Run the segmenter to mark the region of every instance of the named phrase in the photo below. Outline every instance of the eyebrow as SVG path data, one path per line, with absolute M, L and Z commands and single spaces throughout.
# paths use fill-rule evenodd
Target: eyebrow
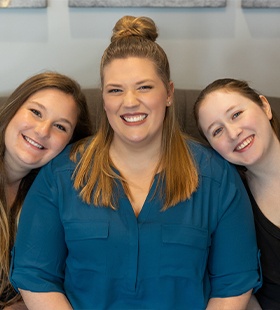
M 154 81 L 151 79 L 146 79 L 136 82 L 136 85 L 140 85 L 146 83 L 150 83 Z M 107 87 L 122 87 L 122 84 L 113 83 L 109 83 L 105 85 L 105 89 Z
M 142 80 L 136 83 L 136 85 L 142 84 L 145 83 L 150 83 L 154 81 L 151 79 L 145 79 L 143 80 Z
M 36 105 L 41 109 L 45 111 L 46 111 L 46 107 L 40 103 L 36 101 L 31 100 L 30 103 L 32 103 Z M 61 118 L 57 121 L 62 122 L 69 124 L 70 128 L 71 127 L 72 129 L 73 125 L 68 119 L 64 118 Z

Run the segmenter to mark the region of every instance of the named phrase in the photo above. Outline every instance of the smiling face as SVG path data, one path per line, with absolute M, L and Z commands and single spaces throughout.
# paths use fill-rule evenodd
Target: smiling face
M 104 68 L 104 80 L 103 91 L 104 107 L 110 124 L 114 131 L 114 142 L 127 143 L 135 145 L 148 145 L 151 143 L 161 143 L 162 131 L 165 114 L 168 103 L 171 99 L 164 84 L 156 71 L 154 64 L 148 59 L 131 57 L 123 59 L 115 59 Z M 172 90 L 174 85 L 171 85 Z
M 78 108 L 74 100 L 71 95 L 66 94 L 59 90 L 50 88 L 41 90 L 32 95 L 28 99 L 19 109 L 8 125 L 5 132 L 5 162 L 10 169 L 29 172 L 32 169 L 40 167 L 45 164 L 61 152 L 71 139 L 74 130 L 77 122 L 78 112 Z
M 264 107 L 261 107 L 253 101 L 243 96 L 237 92 L 233 92 L 222 90 L 216 90 L 207 95 L 201 104 L 198 112 L 199 124 L 205 136 L 213 148 L 226 159 L 234 164 L 246 166 L 247 168 L 260 162 L 266 155 L 274 141 L 278 141 L 270 124 L 270 120 L 272 116 L 270 106 L 265 97 L 260 96 Z

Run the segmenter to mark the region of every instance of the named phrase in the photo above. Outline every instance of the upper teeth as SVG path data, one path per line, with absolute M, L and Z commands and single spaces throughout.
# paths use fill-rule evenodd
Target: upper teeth
M 248 138 L 244 141 L 240 145 L 236 147 L 236 150 L 240 150 L 244 148 L 248 145 L 250 144 L 253 139 L 253 137 L 250 137 Z
M 31 139 L 28 137 L 24 136 L 25 140 L 27 141 L 34 146 L 40 149 L 43 149 L 44 147 Z
M 130 122 L 136 122 L 144 120 L 146 117 L 146 115 L 138 115 L 136 116 L 125 116 L 123 117 L 125 121 Z

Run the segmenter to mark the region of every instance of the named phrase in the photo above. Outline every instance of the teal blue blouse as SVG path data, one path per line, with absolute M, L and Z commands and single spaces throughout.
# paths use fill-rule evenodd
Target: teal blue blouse
M 191 198 L 163 212 L 163 205 L 159 193 L 154 194 L 155 182 L 137 219 L 131 205 L 120 184 L 116 185 L 115 192 L 117 200 L 116 210 L 83 203 L 74 189 L 71 178 L 75 165 L 69 159 L 69 148 L 42 169 L 29 192 L 23 207 L 11 267 L 11 280 L 15 288 L 20 288 L 36 292 L 60 292 L 66 295 L 74 309 L 205 309 L 209 298 L 235 296 L 260 287 L 259 266 L 252 211 L 248 197 L 236 170 L 213 151 L 199 145 L 190 144 L 199 172 L 199 187 Z

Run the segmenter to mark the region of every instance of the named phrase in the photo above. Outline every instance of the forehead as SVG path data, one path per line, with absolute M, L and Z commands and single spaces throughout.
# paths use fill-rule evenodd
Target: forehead
M 157 73 L 155 64 L 149 59 L 147 58 L 131 57 L 127 57 L 129 58 L 119 59 L 115 59 L 113 60 L 108 64 L 104 67 L 104 77 L 108 77 L 109 73 L 111 75 L 123 75 L 121 74 L 133 75 L 141 73 L 141 75 L 158 75 Z
M 76 106 L 76 109 L 79 109 L 78 104 L 75 99 L 73 95 L 56 88 L 46 88 L 37 91 L 28 97 L 28 98 L 24 103 L 24 104 L 32 102 L 40 104 L 46 106 L 50 107 L 53 109 L 59 108 L 59 106 L 67 106 L 71 107 L 71 109 Z
M 38 108 L 42 108 L 43 110 L 48 112 L 49 115 L 55 115 L 66 117 L 76 117 L 79 111 L 79 107 L 74 98 L 71 94 L 66 93 L 61 90 L 54 88 L 46 88 L 36 92 L 29 97 L 22 105 L 19 110 L 24 107 L 28 106 L 30 104 L 35 104 Z
M 226 109 L 230 105 L 234 105 L 241 104 L 246 102 L 251 101 L 251 100 L 243 95 L 236 91 L 229 91 L 224 89 L 220 89 L 218 90 L 212 91 L 211 93 L 207 94 L 203 100 L 201 102 L 199 109 L 199 114 L 201 111 L 201 109 L 209 108 L 214 109 L 220 109 L 218 108 Z
M 223 90 L 216 90 L 207 95 L 201 103 L 198 113 L 200 126 L 203 128 L 208 127 L 212 123 L 217 121 L 222 118 L 225 114 L 229 112 L 237 106 L 248 100 L 248 99 L 236 92 L 227 91 Z

